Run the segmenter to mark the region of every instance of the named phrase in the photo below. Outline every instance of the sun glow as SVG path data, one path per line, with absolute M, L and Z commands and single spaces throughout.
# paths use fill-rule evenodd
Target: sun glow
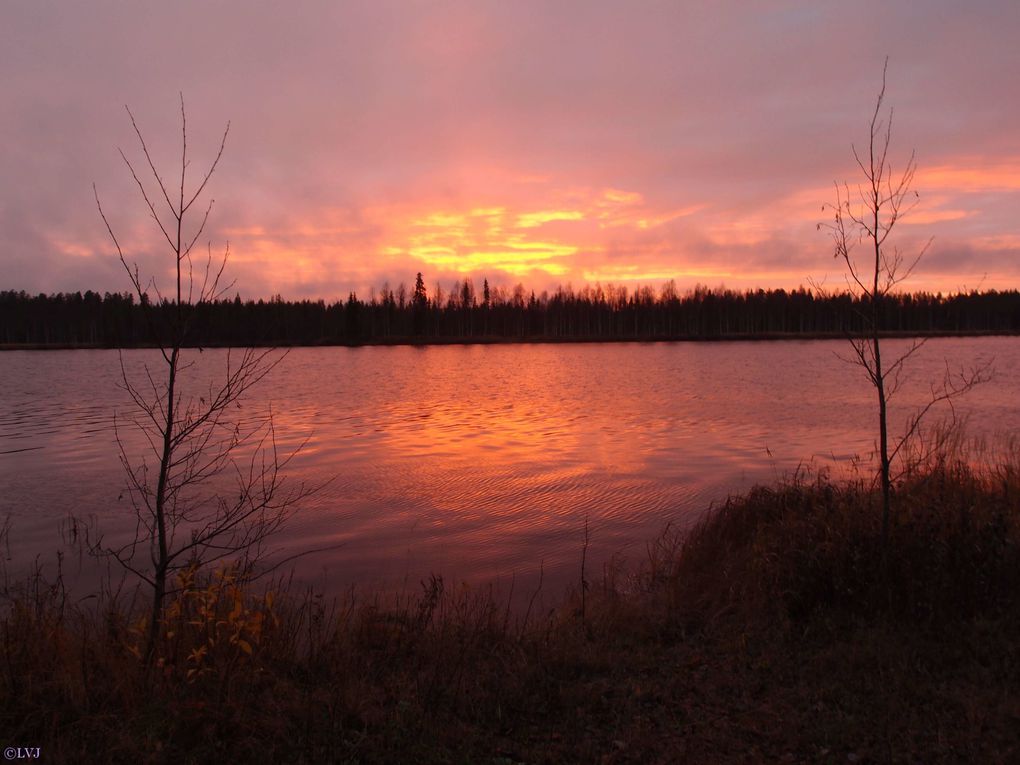
M 552 221 L 572 221 L 583 220 L 584 214 L 579 211 L 556 210 L 528 213 L 517 215 L 516 228 L 532 228 L 537 227 Z
M 518 281 L 541 288 L 569 282 L 651 284 L 674 280 L 681 289 L 700 283 L 761 287 L 798 285 L 824 271 L 826 242 L 816 225 L 829 219 L 835 191 L 831 185 L 810 184 L 770 198 L 725 205 L 689 197 L 656 198 L 651 193 L 611 186 L 576 186 L 548 177 L 521 179 L 487 167 L 484 182 L 469 181 L 458 194 L 376 201 L 356 208 L 339 207 L 311 212 L 277 227 L 262 224 L 228 230 L 236 262 L 258 267 L 273 292 L 291 285 L 311 294 L 333 288 L 340 293 L 377 287 L 381 273 L 399 281 L 421 270 L 429 281 L 468 277 L 496 284 Z M 930 233 L 941 247 L 955 249 L 963 239 L 975 250 L 999 257 L 1017 252 L 1016 236 L 995 229 L 994 218 L 1004 213 L 984 206 L 977 193 L 1013 194 L 1020 185 L 1020 165 L 1008 160 L 995 165 L 967 162 L 965 157 L 917 175 L 918 195 L 896 232 L 906 247 Z M 1015 266 L 1006 264 L 989 270 L 989 285 L 1000 287 L 1015 281 Z M 920 274 L 910 285 L 951 289 L 957 285 L 933 274 L 922 283 Z
M 438 211 L 412 217 L 390 235 L 399 242 L 384 247 L 383 252 L 391 256 L 405 254 L 430 266 L 466 273 L 482 269 L 494 269 L 515 275 L 524 275 L 533 271 L 559 276 L 568 270 L 564 261 L 578 252 L 579 246 L 560 239 L 540 235 L 536 230 L 549 221 L 579 220 L 584 216 L 558 211 L 544 211 L 520 214 L 508 211 L 506 207 L 477 207 L 464 212 Z
M 480 271 L 497 271 L 516 277 L 569 275 L 577 270 L 579 258 L 589 258 L 605 251 L 605 243 L 599 231 L 607 226 L 623 226 L 635 229 L 648 229 L 687 213 L 685 209 L 665 213 L 648 209 L 640 193 L 608 188 L 604 189 L 569 189 L 549 194 L 545 205 L 538 199 L 526 204 L 475 205 L 465 209 L 442 208 L 437 209 L 393 211 L 386 218 L 385 242 L 378 252 L 392 258 L 406 256 L 427 266 L 463 274 Z
M 674 270 L 664 269 L 650 269 L 631 266 L 610 266 L 594 270 L 584 270 L 583 275 L 584 280 L 590 282 L 608 283 L 617 282 L 633 282 L 644 284 L 665 282 L 671 280 L 710 280 L 725 279 L 734 276 L 732 271 L 681 267 Z

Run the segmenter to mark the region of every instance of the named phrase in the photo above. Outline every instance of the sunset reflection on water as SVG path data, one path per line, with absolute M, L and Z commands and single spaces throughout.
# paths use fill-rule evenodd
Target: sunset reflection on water
M 252 418 L 272 407 L 279 448 L 286 454 L 305 443 L 288 466 L 287 481 L 319 487 L 276 541 L 289 554 L 315 548 L 331 548 L 296 560 L 297 577 L 337 592 L 349 586 L 413 586 L 432 571 L 471 582 L 534 581 L 541 569 L 546 586 L 555 591 L 577 579 L 586 519 L 590 530 L 589 564 L 597 568 L 614 554 L 637 563 L 649 541 L 668 523 L 687 524 L 728 495 L 803 467 L 846 469 L 853 455 L 868 459 L 874 436 L 873 395 L 859 370 L 835 358 L 843 343 L 823 341 L 552 345 L 293 349 L 236 414 Z M 128 403 L 118 388 L 116 351 L 5 353 L 0 378 L 7 392 L 0 410 L 0 515 L 12 515 L 13 566 L 57 549 L 59 520 L 69 512 L 93 514 L 113 536 L 129 532 L 131 515 L 121 495 L 125 479 L 117 460 L 112 425 L 114 408 L 124 417 Z M 950 357 L 961 365 L 994 357 L 997 377 L 958 405 L 974 432 L 991 435 L 1020 427 L 1020 344 L 1013 338 L 932 340 L 918 358 L 893 419 L 914 407 Z M 194 380 L 221 367 L 226 352 L 211 350 L 195 357 Z M 159 357 L 152 351 L 126 351 L 125 364 L 136 374 Z

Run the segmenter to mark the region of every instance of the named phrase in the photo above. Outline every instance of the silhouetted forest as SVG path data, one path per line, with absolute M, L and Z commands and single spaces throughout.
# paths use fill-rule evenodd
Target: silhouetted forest
M 188 307 L 193 321 L 185 344 L 194 346 L 359 344 L 526 340 L 557 341 L 746 338 L 793 335 L 838 336 L 860 331 L 863 305 L 848 294 L 821 295 L 805 289 L 734 291 L 698 287 L 681 295 L 670 282 L 657 290 L 648 287 L 586 286 L 576 291 L 568 286 L 537 294 L 519 285 L 511 289 L 484 285 L 479 293 L 468 279 L 447 291 L 438 286 L 429 293 L 419 273 L 414 289 L 384 287 L 364 300 L 352 293 L 343 301 L 286 301 L 278 296 L 268 300 L 225 300 Z M 133 294 L 85 292 L 34 295 L 4 290 L 0 294 L 0 345 L 33 345 L 123 347 L 153 345 L 164 339 L 172 304 L 137 300 Z M 1020 291 L 992 291 L 946 295 L 925 293 L 893 295 L 883 299 L 883 332 L 908 334 L 949 333 L 1020 333 Z

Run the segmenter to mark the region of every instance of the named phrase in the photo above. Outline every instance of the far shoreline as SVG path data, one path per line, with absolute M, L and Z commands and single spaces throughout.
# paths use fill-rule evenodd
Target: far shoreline
M 444 337 L 419 338 L 413 337 L 400 337 L 351 342 L 324 341 L 311 343 L 278 343 L 228 344 L 224 343 L 184 344 L 184 348 L 233 348 L 244 347 L 267 348 L 315 348 L 338 347 L 344 348 L 406 346 L 417 347 L 438 346 L 494 345 L 599 344 L 616 344 L 764 342 L 810 340 L 847 340 L 860 337 L 856 334 L 795 332 L 791 333 L 731 333 L 707 336 L 678 335 L 595 337 L 546 337 L 538 336 L 516 337 L 483 336 L 468 338 Z M 155 349 L 161 347 L 156 344 L 134 344 L 128 345 L 77 343 L 0 343 L 0 351 L 110 350 Z M 889 339 L 970 338 L 981 337 L 1019 337 L 1020 332 L 1004 330 L 941 330 L 932 332 L 882 331 L 879 337 Z

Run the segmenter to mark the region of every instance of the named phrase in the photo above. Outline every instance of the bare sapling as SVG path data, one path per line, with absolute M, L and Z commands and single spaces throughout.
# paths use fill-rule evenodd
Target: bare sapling
M 917 204 L 919 196 L 913 185 L 917 168 L 915 152 L 911 152 L 901 170 L 894 169 L 890 155 L 893 110 L 884 111 L 888 58 L 883 68 L 882 83 L 870 121 L 868 143 L 862 152 L 854 145 L 851 152 L 864 179 L 853 187 L 847 182 L 835 183 L 836 201 L 823 207 L 834 215 L 831 222 L 818 224 L 832 235 L 835 258 L 844 262 L 848 290 L 856 300 L 861 329 L 849 338 L 853 353 L 848 360 L 863 369 L 875 391 L 878 414 L 879 435 L 877 448 L 882 500 L 882 543 L 888 540 L 893 488 L 892 464 L 906 454 L 903 448 L 917 436 L 923 420 L 937 404 L 948 403 L 990 378 L 991 362 L 968 370 L 952 371 L 947 363 L 943 379 L 931 385 L 929 399 L 908 418 L 902 434 L 898 438 L 890 439 L 888 417 L 890 402 L 902 388 L 906 363 L 926 344 L 928 338 L 914 338 L 906 350 L 893 357 L 883 357 L 883 346 L 885 299 L 910 277 L 933 241 L 929 239 L 908 255 L 890 238 L 896 226 Z
M 110 545 L 101 536 L 90 545 L 94 553 L 108 556 L 151 588 L 152 597 L 145 656 L 150 662 L 160 638 L 164 605 L 176 591 L 179 572 L 221 562 L 235 566 L 239 577 L 250 576 L 270 552 L 269 542 L 308 493 L 304 486 L 288 486 L 282 472 L 296 452 L 281 456 L 277 448 L 272 412 L 237 417 L 242 397 L 278 365 L 284 355 L 272 349 L 227 350 L 224 367 L 213 382 L 201 386 L 187 375 L 195 362 L 185 360 L 202 306 L 221 299 L 233 285 L 223 280 L 230 245 L 215 256 L 210 243 L 197 264 L 193 255 L 211 213 L 214 200 L 200 201 L 223 155 L 229 128 L 228 122 L 213 161 L 190 183 L 186 111 L 181 97 L 181 163 L 171 186 L 159 172 L 132 112 L 127 110 L 147 171 L 120 152 L 172 261 L 173 283 L 168 292 L 155 276 L 141 277 L 138 266 L 126 256 L 93 186 L 100 215 L 136 294 L 144 308 L 162 360 L 153 368 L 146 362 L 143 375 L 130 374 L 122 353 L 120 383 L 133 404 L 129 415 L 114 418 L 120 460 L 126 472 L 128 493 L 135 521 L 134 535 L 125 543 Z M 125 427 L 134 429 L 141 439 L 129 439 Z

